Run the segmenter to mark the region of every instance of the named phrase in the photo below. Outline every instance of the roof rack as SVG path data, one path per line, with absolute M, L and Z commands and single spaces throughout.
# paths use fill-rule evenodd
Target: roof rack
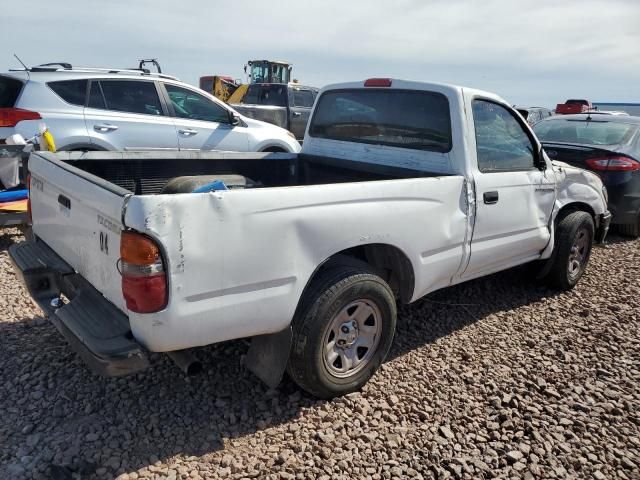
M 174 80 L 178 80 L 177 77 L 161 73 L 160 72 L 156 73 L 152 72 L 148 69 L 142 68 L 123 69 L 117 68 L 108 68 L 86 67 L 81 66 L 77 67 L 73 67 L 70 63 L 64 62 L 52 62 L 32 67 L 26 70 L 30 72 L 68 72 L 101 73 L 122 74 L 131 75 L 150 76 Z

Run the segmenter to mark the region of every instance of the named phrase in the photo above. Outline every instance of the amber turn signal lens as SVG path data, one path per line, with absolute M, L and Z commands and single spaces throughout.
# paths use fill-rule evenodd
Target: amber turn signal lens
M 134 265 L 150 265 L 156 263 L 161 259 L 159 249 L 153 240 L 141 234 L 132 232 L 124 232 L 121 234 L 120 249 L 120 256 L 122 261 Z

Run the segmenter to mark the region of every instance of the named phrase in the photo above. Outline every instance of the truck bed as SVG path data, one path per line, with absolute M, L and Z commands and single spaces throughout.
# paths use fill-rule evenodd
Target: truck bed
M 415 278 L 411 278 L 404 301 L 420 297 L 428 291 L 448 285 L 468 253 L 464 243 L 468 235 L 465 178 L 461 175 L 442 175 L 389 164 L 330 158 L 305 154 L 210 152 L 101 152 L 52 154 L 40 151 L 30 158 L 33 235 L 43 242 L 116 307 L 128 315 L 134 337 L 151 351 L 170 351 L 232 339 L 278 332 L 290 321 L 302 291 L 318 265 L 335 253 L 374 244 L 389 245 L 414 265 Z M 155 239 L 162 247 L 170 294 L 166 308 L 155 314 L 153 323 L 146 314 L 128 311 L 123 296 L 119 269 L 121 233 L 128 229 Z M 179 175 L 245 175 L 257 187 L 209 193 L 159 194 L 166 183 Z
M 241 175 L 252 180 L 260 187 L 272 187 L 295 186 L 397 179 L 436 176 L 436 174 L 409 168 L 302 154 L 269 153 L 207 152 L 128 152 L 124 153 L 104 152 L 79 153 L 64 152 L 57 155 L 57 158 L 79 169 L 137 195 L 160 194 L 163 187 L 172 179 L 181 176 L 216 175 Z

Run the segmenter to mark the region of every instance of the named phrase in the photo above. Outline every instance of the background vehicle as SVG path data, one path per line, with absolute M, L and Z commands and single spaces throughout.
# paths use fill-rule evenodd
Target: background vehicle
M 495 94 L 454 86 L 387 79 L 372 79 L 326 87 L 317 98 L 301 154 L 168 153 L 64 154 L 34 153 L 29 161 L 34 240 L 11 247 L 10 255 L 34 298 L 72 345 L 95 370 L 110 375 L 132 373 L 148 366 L 144 349 L 170 353 L 187 371 L 190 364 L 183 349 L 243 337 L 254 337 L 246 361 L 248 367 L 269 385 L 277 385 L 285 369 L 302 388 L 320 397 L 332 397 L 360 388 L 384 361 L 395 333 L 396 301 L 408 304 L 437 289 L 541 259 L 539 275 L 559 289 L 570 289 L 579 281 L 588 263 L 592 242 L 605 238 L 609 218 L 601 180 L 591 172 L 567 166 L 554 167 L 523 118 Z
M 299 152 L 299 146 L 291 134 L 280 128 L 244 117 L 212 96 L 164 74 L 152 73 L 145 69 L 133 70 L 75 68 L 63 62 L 0 75 L 0 140 L 16 132 L 28 138 L 36 133 L 39 122 L 44 119 L 56 139 L 59 150 L 214 150 L 253 151 L 273 150 L 289 152 Z
M 593 104 L 594 108 L 596 108 L 600 111 L 604 110 L 613 111 L 624 112 L 632 116 L 636 116 L 640 117 L 640 103 L 622 102 L 594 102 Z
M 249 60 L 244 67 L 244 71 L 247 76 L 247 81 L 244 85 L 240 80 L 235 80 L 229 76 L 219 75 L 201 76 L 199 83 L 200 88 L 225 102 L 232 103 L 238 103 L 242 101 L 249 85 L 256 83 L 273 83 L 286 84 L 292 81 L 291 77 L 292 65 L 287 62 L 267 60 Z
M 532 126 L 543 119 L 553 115 L 553 112 L 549 109 L 542 107 L 521 107 L 517 106 L 516 109 L 523 117 L 527 122 L 528 124 Z
M 607 189 L 609 198 L 608 203 L 609 209 L 613 215 L 612 223 L 622 233 L 635 237 L 640 236 L 640 117 L 583 114 L 549 118 L 537 124 L 534 129 L 549 156 L 553 159 L 593 171 L 601 177 Z
M 565 103 L 561 103 L 556 105 L 555 114 L 559 115 L 564 114 L 577 114 L 585 112 L 594 109 L 590 101 L 583 99 L 568 99 Z
M 239 112 L 248 117 L 268 122 L 286 129 L 293 133 L 297 140 L 302 140 L 313 104 L 318 93 L 318 89 L 293 83 L 285 84 L 277 84 L 261 83 L 249 85 L 241 104 L 233 104 L 232 107 Z
M 38 135 L 27 139 L 18 134 L 14 134 L 6 139 L 6 144 L 0 145 L 0 227 L 22 225 L 27 224 L 27 200 L 28 192 L 26 188 L 26 165 L 29 154 L 36 149 L 41 149 L 56 152 L 55 141 L 43 122 L 40 126 Z

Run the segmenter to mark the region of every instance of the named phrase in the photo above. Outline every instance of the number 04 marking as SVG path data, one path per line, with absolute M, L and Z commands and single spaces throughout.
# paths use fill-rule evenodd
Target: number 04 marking
M 108 255 L 108 237 L 107 233 L 101 232 L 100 233 L 99 237 L 100 243 L 100 250 L 106 254 Z

